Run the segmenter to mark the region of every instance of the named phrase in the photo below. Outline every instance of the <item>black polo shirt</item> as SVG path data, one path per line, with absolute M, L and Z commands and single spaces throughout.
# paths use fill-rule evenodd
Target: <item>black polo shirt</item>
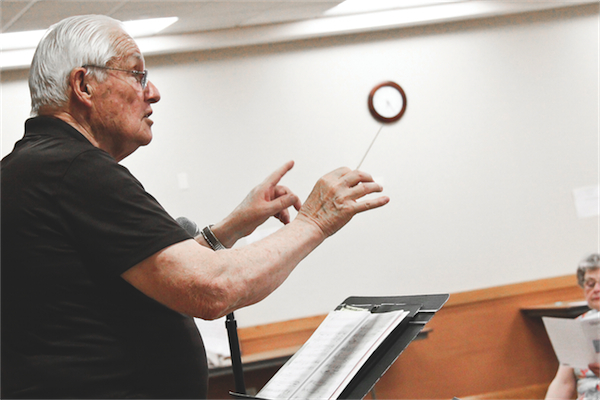
M 207 365 L 202 341 L 192 319 L 173 311 L 139 292 L 120 277 L 123 272 L 165 247 L 190 238 L 130 173 L 107 153 L 95 147 L 75 129 L 61 120 L 47 117 L 35 117 L 26 122 L 25 136 L 1 162 L 1 272 L 2 398 L 24 397 L 51 398 L 204 398 L 207 390 Z

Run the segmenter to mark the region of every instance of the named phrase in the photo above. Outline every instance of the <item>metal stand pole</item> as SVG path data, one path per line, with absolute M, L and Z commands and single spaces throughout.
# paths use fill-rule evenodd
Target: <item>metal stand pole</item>
M 228 334 L 232 365 L 233 372 L 235 383 L 235 389 L 237 393 L 246 394 L 246 389 L 244 379 L 239 342 L 237 331 L 237 323 L 233 312 L 227 315 L 225 324 Z

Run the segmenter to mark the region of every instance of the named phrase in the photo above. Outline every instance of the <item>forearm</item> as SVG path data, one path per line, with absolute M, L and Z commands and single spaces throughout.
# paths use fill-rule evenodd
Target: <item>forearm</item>
M 270 236 L 243 248 L 214 252 L 198 245 L 190 240 L 169 247 L 140 263 L 123 274 L 123 278 L 147 295 L 175 310 L 182 313 L 206 319 L 217 318 L 239 308 L 253 304 L 263 299 L 280 285 L 300 262 L 325 239 L 324 234 L 314 224 L 298 218 Z
M 245 232 L 236 229 L 239 225 L 233 220 L 231 215 L 220 221 L 211 226 L 211 229 L 219 241 L 227 248 L 232 248 L 237 241 L 245 236 L 246 236 Z M 204 244 L 205 242 L 202 237 L 200 244 Z
M 313 224 L 300 219 L 296 219 L 273 234 L 259 241 L 238 249 L 218 252 L 214 255 L 222 257 L 222 267 L 216 280 L 226 300 L 221 305 L 219 310 L 212 310 L 220 316 L 224 315 L 236 309 L 250 305 L 260 301 L 266 297 L 281 285 L 299 263 L 320 244 L 324 241 L 325 235 Z
M 576 383 L 572 368 L 560 365 L 556 375 L 549 387 L 545 399 L 548 400 L 557 400 L 559 399 L 563 400 L 575 398 Z
M 548 400 L 566 400 L 575 398 L 573 397 L 574 389 L 572 388 L 553 381 L 550 385 L 547 392 L 545 399 Z

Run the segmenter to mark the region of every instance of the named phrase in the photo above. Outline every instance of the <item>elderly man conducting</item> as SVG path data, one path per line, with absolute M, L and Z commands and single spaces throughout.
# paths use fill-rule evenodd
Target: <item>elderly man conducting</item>
M 347 223 L 357 213 L 385 205 L 390 200 L 385 196 L 359 201 L 365 195 L 383 190 L 368 174 L 342 167 L 320 178 L 304 204 L 278 181 L 294 166 L 289 161 L 257 186 L 231 214 L 193 239 L 119 162 L 152 139 L 152 106 L 161 96 L 148 77 L 140 50 L 118 21 L 100 15 L 67 18 L 52 27 L 37 47 L 29 77 L 33 117 L 25 123 L 25 135 L 2 161 L 2 211 L 2 398 L 204 398 L 207 393 L 207 365 L 202 341 L 191 316 L 213 319 L 262 300 L 278 287 L 302 259 Z M 238 239 L 249 234 L 271 216 L 277 216 L 286 226 L 262 240 L 238 249 L 230 249 Z M 291 222 L 288 207 L 296 207 L 298 214 Z M 227 248 L 214 253 L 209 244 Z

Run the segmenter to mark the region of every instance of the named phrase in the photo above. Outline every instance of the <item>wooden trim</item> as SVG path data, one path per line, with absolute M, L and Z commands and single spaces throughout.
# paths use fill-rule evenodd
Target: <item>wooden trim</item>
M 319 315 L 317 316 L 309 317 L 285 321 L 250 327 L 242 328 L 238 329 L 238 335 L 241 340 L 251 340 L 259 338 L 278 336 L 282 334 L 287 334 L 304 331 L 308 329 L 316 329 L 322 322 L 325 318 L 325 315 Z
M 299 347 L 304 344 L 325 318 L 326 314 L 312 317 L 303 318 L 239 329 L 238 332 L 242 354 L 246 356 L 258 353 L 262 353 L 274 351 L 278 349 L 285 348 Z
M 515 296 L 551 290 L 569 288 L 576 284 L 576 277 L 574 274 L 557 277 L 500 286 L 456 293 L 452 294 L 444 307 L 446 309 L 451 307 Z M 303 336 L 308 332 L 312 333 L 325 319 L 326 315 L 318 315 L 310 317 L 296 319 L 256 326 L 242 328 L 238 329 L 238 334 L 242 344 L 257 341 L 273 341 L 275 345 L 281 336 Z M 303 343 L 293 343 L 297 345 Z
M 514 399 L 543 399 L 548 389 L 549 384 L 535 384 L 528 386 L 519 388 L 487 393 L 477 395 L 462 397 L 461 400 L 479 400 Z
M 450 298 L 444 307 L 445 308 L 467 304 L 471 304 L 491 300 L 522 295 L 559 289 L 569 288 L 577 284 L 575 274 L 557 277 L 506 285 L 451 294 Z

